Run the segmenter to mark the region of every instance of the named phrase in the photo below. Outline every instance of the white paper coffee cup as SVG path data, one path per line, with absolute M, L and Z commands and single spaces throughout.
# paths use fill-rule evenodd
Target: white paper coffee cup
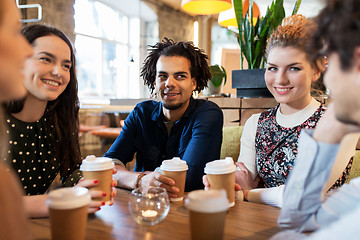
M 174 157 L 173 159 L 169 160 L 164 160 L 161 165 L 160 167 L 161 171 L 162 174 L 174 180 L 175 181 L 175 185 L 179 190 L 178 197 L 176 198 L 170 198 L 171 201 L 179 201 L 183 200 L 184 190 L 185 189 L 186 175 L 188 168 L 186 161 L 182 160 L 178 157 Z
M 93 155 L 89 155 L 83 160 L 81 165 L 80 168 L 81 171 L 101 171 L 111 169 L 115 168 L 114 167 L 114 163 L 113 163 L 111 158 L 103 157 L 97 157 Z
M 183 171 L 188 170 L 188 167 L 186 161 L 182 160 L 178 157 L 173 157 L 172 159 L 168 160 L 164 160 L 162 163 L 160 167 L 161 170 L 170 171 Z
M 189 211 L 189 218 L 190 222 L 191 238 L 194 240 L 223 239 L 226 215 L 227 211 L 229 208 L 229 202 L 227 198 L 225 190 L 211 190 L 207 191 L 203 190 L 197 190 L 189 193 L 185 201 L 185 205 Z
M 233 172 L 237 171 L 236 170 L 236 166 L 233 161 L 231 157 L 226 157 L 225 159 L 217 160 L 212 161 L 207 163 L 205 167 L 204 172 L 207 174 L 225 174 Z
M 86 231 L 87 212 L 91 197 L 86 188 L 80 187 L 74 187 L 70 188 L 63 188 L 54 190 L 49 193 L 46 203 L 49 209 L 50 216 L 51 230 L 52 239 L 55 240 L 67 239 L 70 240 L 80 239 L 81 240 L 85 239 Z
M 230 203 L 230 207 L 235 205 L 235 175 L 236 167 L 231 157 L 228 157 L 222 160 L 215 160 L 206 164 L 204 171 L 207 175 L 210 185 L 210 189 L 222 189 L 226 190 L 228 199 Z
M 227 211 L 229 208 L 229 202 L 227 198 L 226 191 L 224 190 L 214 190 L 212 189 L 207 191 L 203 190 L 197 190 L 189 192 L 185 201 L 185 205 L 188 209 L 193 211 L 207 213 L 211 213 Z
M 83 187 L 70 187 L 66 188 L 62 188 L 51 191 L 48 196 L 46 203 L 49 208 L 56 209 L 72 209 L 84 206 L 89 204 L 91 200 L 91 197 L 89 193 L 88 194 L 88 189 Z
M 114 164 L 111 158 L 101 157 L 95 157 L 94 154 L 86 157 L 82 162 L 80 169 L 82 172 L 85 180 L 90 179 L 97 179 L 99 182 L 97 186 L 90 188 L 92 190 L 97 190 L 107 193 L 99 200 L 102 201 L 106 204 L 110 204 L 111 200 L 112 183 L 112 179 Z

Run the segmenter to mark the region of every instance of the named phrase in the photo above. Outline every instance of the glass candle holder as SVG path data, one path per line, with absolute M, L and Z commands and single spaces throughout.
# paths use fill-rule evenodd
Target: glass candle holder
M 169 198 L 165 189 L 160 187 L 150 187 L 147 192 L 142 192 L 139 188 L 132 191 L 130 196 L 129 203 L 129 210 L 131 215 L 136 222 L 140 224 L 152 226 L 162 221 L 167 215 L 169 211 L 170 206 Z

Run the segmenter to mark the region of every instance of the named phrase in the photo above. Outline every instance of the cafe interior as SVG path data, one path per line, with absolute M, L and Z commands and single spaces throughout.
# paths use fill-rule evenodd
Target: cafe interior
M 25 26 L 37 23 L 53 26 L 62 30 L 71 40 L 75 49 L 77 61 L 78 92 L 80 101 L 80 147 L 82 156 L 94 155 L 100 157 L 106 152 L 119 134 L 126 118 L 137 103 L 150 99 L 157 100 L 149 91 L 140 77 L 140 70 L 147 53 L 147 48 L 165 37 L 178 41 L 191 41 L 209 56 L 209 65 L 219 65 L 225 69 L 225 78 L 219 87 L 209 87 L 194 97 L 213 101 L 221 108 L 224 117 L 223 140 L 220 159 L 231 157 L 237 161 L 240 150 L 240 140 L 244 124 L 251 115 L 275 107 L 277 103 L 266 90 L 264 80 L 255 87 L 246 86 L 238 82 L 237 71 L 248 68 L 247 62 L 241 63 L 240 50 L 237 38 L 239 31 L 231 1 L 221 0 L 204 1 L 204 5 L 196 6 L 203 1 L 186 0 L 15 0 L 22 13 L 22 21 Z M 107 206 L 87 219 L 86 239 L 190 239 L 189 216 L 185 205 L 172 202 L 160 218 L 151 214 L 140 220 L 134 217 L 138 202 L 129 198 L 129 192 L 118 188 L 114 206 Z M 267 239 L 278 232 L 277 219 L 280 209 L 269 206 L 244 202 L 237 203 L 227 214 L 223 239 Z M 32 239 L 50 239 L 49 219 L 31 219 L 31 229 Z M 322 0 L 302 0 L 298 12 L 306 17 L 313 17 L 325 6 Z M 271 4 L 272 0 L 254 0 L 253 10 L 255 15 L 262 18 Z M 350 175 L 352 179 L 360 174 L 360 154 L 356 151 Z M 289 17 L 297 0 L 284 0 L 285 15 Z M 327 104 L 328 99 L 326 95 L 318 98 L 322 103 Z M 125 166 L 130 170 L 134 170 L 134 161 Z M 157 204 L 164 204 L 160 198 Z
M 232 80 L 233 75 L 232 70 L 247 69 L 246 62 L 240 68 L 240 49 L 237 40 L 237 25 L 233 11 L 206 10 L 212 3 L 201 6 L 202 12 L 196 12 L 188 1 L 189 9 L 184 9 L 182 0 L 74 0 L 47 1 L 37 0 L 18 0 L 22 10 L 25 25 L 35 22 L 47 24 L 59 28 L 71 39 L 76 51 L 79 95 L 81 107 L 80 114 L 81 134 L 80 143 L 83 156 L 91 154 L 101 155 L 107 150 L 120 131 L 123 121 L 136 104 L 142 101 L 153 97 L 139 76 L 141 67 L 147 52 L 147 48 L 165 37 L 178 41 L 193 41 L 195 45 L 203 49 L 208 56 L 210 65 L 220 65 L 224 67 L 227 79 L 222 85 L 211 92 L 207 89 L 201 92 L 198 97 L 208 99 L 216 103 L 223 110 L 224 118 L 224 127 L 242 127 L 250 116 L 276 105 L 275 101 L 267 91 L 263 80 L 258 85 L 260 93 L 256 95 L 248 94 L 242 95 L 238 93 L 238 83 Z M 315 16 L 323 6 L 323 1 L 312 1 L 302 0 L 298 13 L 308 17 Z M 261 17 L 266 11 L 272 1 L 268 0 L 255 0 L 257 14 Z M 284 3 L 285 15 L 289 16 L 294 8 L 295 0 L 286 0 Z

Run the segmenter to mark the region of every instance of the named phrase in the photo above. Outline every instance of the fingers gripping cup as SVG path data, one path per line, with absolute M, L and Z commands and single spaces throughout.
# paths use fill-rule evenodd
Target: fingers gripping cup
M 170 198 L 171 201 L 179 201 L 183 200 L 184 191 L 186 179 L 186 175 L 188 168 L 186 161 L 182 160 L 178 157 L 174 157 L 173 159 L 169 160 L 165 160 L 163 161 L 161 166 L 160 167 L 162 174 L 174 180 L 175 181 L 175 185 L 179 190 L 178 197 L 176 198 Z
M 88 189 L 81 187 L 74 187 L 70 188 L 63 188 L 51 191 L 49 195 L 46 203 L 49 209 L 50 214 L 51 232 L 53 240 L 61 240 L 65 239 L 70 240 L 81 240 L 85 239 L 86 231 L 86 226 L 88 205 L 91 200 L 90 194 L 88 193 Z
M 86 157 L 82 162 L 80 169 L 83 173 L 83 177 L 85 180 L 90 179 L 97 179 L 99 182 L 97 186 L 90 188 L 90 190 L 99 190 L 107 194 L 100 199 L 106 204 L 110 204 L 111 197 L 112 181 L 112 177 L 114 165 L 112 159 L 104 157 L 95 157 L 94 154 Z
M 227 198 L 225 190 L 211 190 L 207 191 L 203 190 L 197 190 L 189 193 L 185 201 L 185 206 L 189 209 L 190 222 L 191 238 L 194 240 L 206 240 L 210 239 L 215 240 L 219 240 L 223 239 L 226 214 L 229 207 L 229 202 Z
M 211 189 L 226 189 L 228 199 L 231 207 L 235 205 L 235 175 L 236 167 L 232 159 L 233 158 L 227 158 L 223 160 L 217 160 L 207 163 L 204 171 L 207 175 L 208 180 L 210 184 Z

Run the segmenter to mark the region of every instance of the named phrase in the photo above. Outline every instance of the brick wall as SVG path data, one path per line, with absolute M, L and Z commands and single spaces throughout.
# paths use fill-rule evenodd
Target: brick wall
M 59 29 L 65 33 L 74 44 L 75 39 L 74 28 L 75 27 L 74 20 L 74 7 L 73 7 L 75 0 L 23 0 L 18 2 L 23 5 L 28 4 L 40 4 L 42 7 L 42 20 L 38 23 L 46 24 Z M 23 15 L 24 15 L 26 19 L 37 18 L 37 12 L 32 9 L 27 9 L 29 10 L 23 11 Z M 26 24 L 31 24 L 30 22 Z
M 160 39 L 167 37 L 172 39 L 175 41 L 182 41 L 186 40 L 186 41 L 194 39 L 194 29 L 193 31 L 194 18 L 186 14 L 179 11 L 174 10 L 165 6 L 161 8 L 160 7 L 157 13 L 158 17 L 159 25 L 159 35 Z

